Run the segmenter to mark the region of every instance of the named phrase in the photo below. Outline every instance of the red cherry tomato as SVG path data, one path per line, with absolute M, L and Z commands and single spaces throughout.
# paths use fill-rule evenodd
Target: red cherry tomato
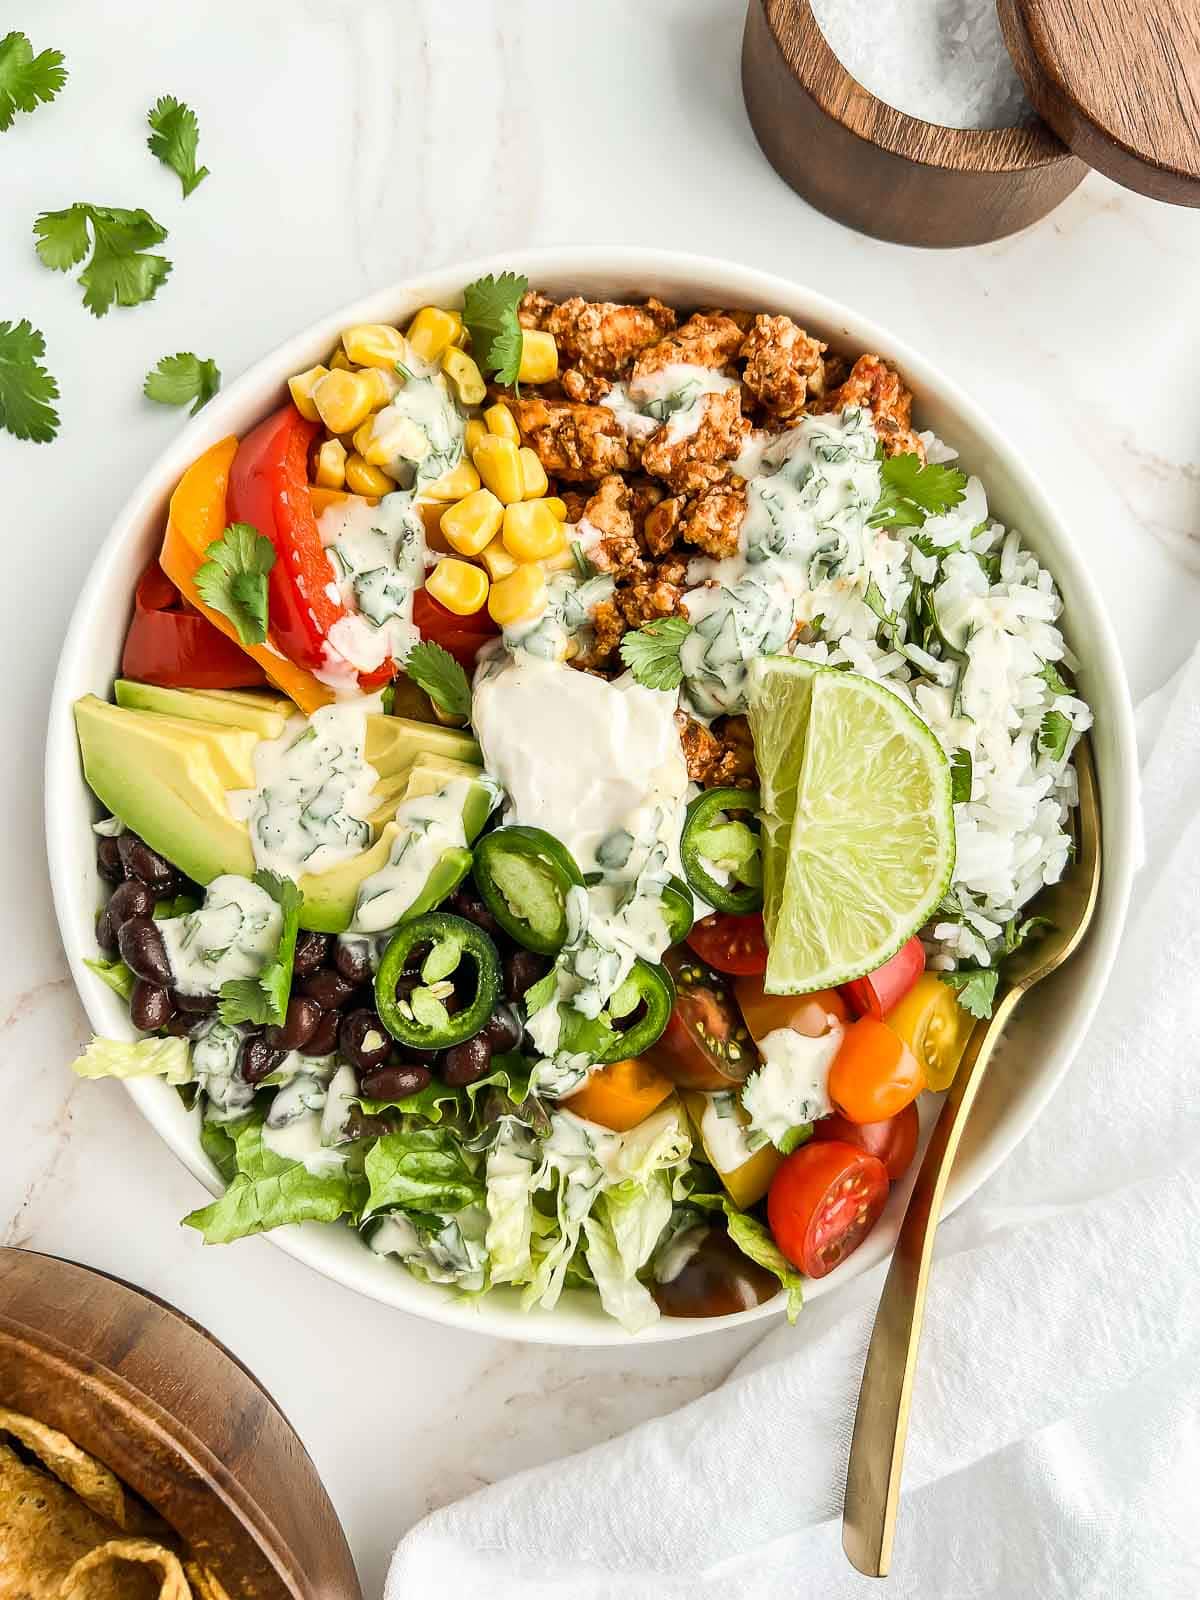
M 155 560 L 144 572 L 135 591 L 134 612 L 124 644 L 121 673 L 124 677 L 155 685 L 204 689 L 225 689 L 260 686 L 266 683 L 265 673 L 251 657 L 196 610 L 186 606 L 178 590 Z
M 768 953 L 761 914 L 755 913 L 744 915 L 713 913 L 697 922 L 687 936 L 687 942 L 707 964 L 724 973 L 740 976 L 759 974 L 765 971 Z
M 733 1000 L 732 987 L 723 977 L 688 954 L 681 946 L 668 951 L 663 960 L 676 985 L 676 1002 L 663 1033 L 643 1056 L 679 1086 L 712 1092 L 738 1088 L 759 1061 L 746 1025 Z
M 851 1145 L 878 1159 L 884 1164 L 889 1180 L 895 1182 L 908 1170 L 916 1151 L 919 1134 L 919 1117 L 915 1101 L 910 1103 L 895 1116 L 873 1123 L 854 1123 L 838 1113 L 822 1118 L 813 1125 L 813 1140 L 818 1141 L 836 1141 Z
M 889 1189 L 887 1171 L 879 1159 L 843 1142 L 809 1142 L 784 1159 L 774 1177 L 767 1198 L 768 1221 L 776 1243 L 791 1263 L 811 1278 L 823 1277 L 856 1249 L 876 1222 L 885 1205 Z
M 904 1040 L 889 1025 L 864 1016 L 847 1026 L 841 1046 L 828 1073 L 828 1094 L 835 1107 L 850 1120 L 860 1124 L 877 1122 L 895 1116 L 926 1087 L 924 1069 Z
M 875 971 L 841 986 L 841 992 L 855 1016 L 868 1016 L 880 1021 L 913 987 L 925 969 L 925 950 L 919 938 L 914 935 L 892 958 Z
M 470 616 L 460 616 L 452 612 L 422 588 L 414 596 L 413 619 L 423 638 L 440 644 L 469 672 L 474 665 L 478 650 L 500 631 L 485 606 Z

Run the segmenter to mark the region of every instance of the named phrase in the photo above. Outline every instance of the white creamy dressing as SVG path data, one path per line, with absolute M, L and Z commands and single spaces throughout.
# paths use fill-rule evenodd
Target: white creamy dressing
M 319 708 L 310 718 L 292 716 L 278 740 L 261 740 L 254 749 L 255 789 L 226 792 L 231 815 L 247 822 L 256 866 L 295 879 L 305 873 L 320 873 L 362 852 L 371 842 L 370 816 L 378 772 L 364 757 L 368 713 L 380 711 L 379 697 L 363 697 Z
M 370 1237 L 369 1247 L 378 1256 L 394 1255 L 433 1283 L 454 1284 L 469 1292 L 482 1289 L 486 1279 L 487 1253 L 484 1243 L 489 1216 L 483 1206 L 474 1205 L 439 1220 L 440 1228 L 420 1231 L 402 1211 L 394 1211 L 379 1220 Z
M 330 597 L 342 605 L 347 613 L 330 628 L 329 643 L 358 672 L 373 672 L 389 658 L 402 663 L 421 636 L 412 619 L 414 591 L 423 583 L 425 567 L 425 526 L 410 491 L 398 490 L 382 497 L 374 507 L 363 497 L 350 496 L 331 503 L 320 517 L 317 527 L 331 566 Z
M 831 1015 L 829 1032 L 815 1039 L 787 1027 L 772 1031 L 757 1044 L 765 1065 L 749 1077 L 742 1090 L 742 1106 L 750 1118 L 750 1127 L 778 1145 L 790 1129 L 825 1117 L 833 1111 L 827 1088 L 828 1072 L 842 1044 L 845 1028 Z
M 345 1153 L 334 1147 L 347 1121 L 351 1102 L 358 1096 L 357 1081 L 353 1069 L 343 1063 L 328 1077 L 321 1063 L 296 1056 L 290 1058 L 309 1070 L 294 1071 L 277 1091 L 262 1130 L 263 1145 L 280 1158 L 301 1163 L 314 1176 L 336 1170 L 345 1164 Z M 283 1062 L 280 1074 L 288 1066 Z
M 706 1102 L 700 1125 L 701 1140 L 708 1158 L 716 1171 L 723 1174 L 731 1173 L 749 1161 L 761 1144 L 757 1146 L 749 1142 L 749 1127 L 747 1121 L 739 1115 L 736 1098 L 730 1091 L 704 1095 Z
M 203 905 L 194 911 L 158 922 L 173 976 L 173 987 L 185 995 L 216 994 L 226 980 L 255 977 L 277 949 L 282 925 L 281 909 L 266 891 L 251 880 L 232 874 L 221 874 L 208 885 Z
M 399 831 L 393 839 L 386 864 L 362 882 L 349 932 L 369 936 L 394 927 L 422 892 L 446 848 L 466 846 L 463 812 L 474 780 L 464 777 L 453 779 L 434 795 L 408 798 L 398 806 L 393 819 Z
M 697 1253 L 710 1231 L 708 1224 L 699 1222 L 676 1235 L 657 1258 L 654 1264 L 654 1279 L 661 1284 L 667 1284 L 674 1281 Z
M 204 1025 L 203 1032 L 191 1042 L 191 1060 L 195 1079 L 206 1095 L 205 1117 L 207 1121 L 220 1123 L 236 1120 L 247 1113 L 253 1104 L 255 1087 L 244 1080 L 236 1071 L 243 1036 L 240 1030 L 214 1017 Z
M 615 383 L 600 403 L 612 411 L 629 437 L 646 440 L 665 425 L 667 443 L 672 445 L 695 434 L 705 413 L 705 396 L 737 387 L 737 381 L 711 368 L 684 362 L 674 362 L 646 375 L 633 377 L 628 384 Z
M 546 584 L 546 606 L 537 618 L 503 628 L 503 648 L 512 654 L 523 651 L 540 660 L 562 661 L 575 652 L 572 647 L 585 648 L 595 606 L 612 595 L 615 580 L 608 574 L 599 574 L 583 579 L 567 571 L 551 575 Z
M 388 475 L 407 488 L 421 488 L 455 467 L 461 459 L 464 447 L 465 423 L 444 375 L 431 366 L 410 361 L 409 376 L 392 401 L 375 415 L 372 430 L 373 439 L 394 438 L 398 452 L 384 468 Z

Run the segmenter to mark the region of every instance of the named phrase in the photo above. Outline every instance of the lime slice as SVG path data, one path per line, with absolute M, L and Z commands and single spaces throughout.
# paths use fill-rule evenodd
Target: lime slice
M 764 983 L 769 993 L 799 993 L 836 986 L 881 966 L 927 921 L 949 884 L 954 864 L 955 843 L 949 762 L 931 731 L 898 697 L 876 682 L 844 671 L 784 672 L 775 667 L 757 675 L 752 685 L 751 718 L 763 792 L 771 797 L 775 841 L 764 848 L 764 877 L 770 875 L 776 898 L 768 927 L 769 957 Z M 776 847 L 789 803 L 793 813 L 782 875 Z
M 749 695 L 748 714 L 759 775 L 764 925 L 769 945 L 773 942 L 782 897 L 790 837 L 809 718 L 812 679 L 823 669 L 808 660 L 787 656 L 770 656 L 753 659 L 749 666 Z

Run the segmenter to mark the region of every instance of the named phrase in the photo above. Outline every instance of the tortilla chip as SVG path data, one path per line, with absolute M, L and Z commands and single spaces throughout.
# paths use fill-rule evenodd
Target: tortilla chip
M 161 1545 L 142 1539 L 116 1539 L 93 1548 L 71 1567 L 57 1592 L 59 1600 L 144 1600 L 193 1600 L 192 1592 L 178 1557 Z
M 25 1462 L 0 1440 L 0 1600 L 58 1600 L 61 1584 L 73 1566 L 94 1548 L 121 1535 L 121 1530 L 110 1520 L 97 1515 L 58 1479 Z
M 70 1489 L 98 1516 L 106 1518 L 123 1530 L 129 1526 L 129 1506 L 123 1485 L 107 1467 L 80 1449 L 64 1434 L 26 1415 L 0 1407 L 0 1433 L 7 1433 L 42 1463 L 45 1468 Z
M 184 1567 L 196 1600 L 230 1600 L 229 1594 L 216 1576 L 208 1569 L 193 1561 L 185 1561 Z

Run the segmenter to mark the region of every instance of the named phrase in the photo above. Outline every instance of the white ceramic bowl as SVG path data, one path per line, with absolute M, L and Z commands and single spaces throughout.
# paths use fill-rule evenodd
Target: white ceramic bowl
M 286 378 L 326 357 L 345 326 L 365 322 L 404 322 L 421 304 L 457 304 L 463 285 L 485 272 L 516 268 L 549 294 L 622 299 L 656 295 L 671 304 L 739 307 L 785 313 L 847 353 L 876 352 L 896 360 L 915 394 L 915 418 L 961 451 L 962 465 L 983 477 L 995 515 L 1018 528 L 1054 575 L 1065 598 L 1065 630 L 1083 664 L 1079 686 L 1096 711 L 1094 743 L 1103 803 L 1105 864 L 1100 910 L 1086 946 L 1071 963 L 1024 1002 L 980 1095 L 950 1189 L 951 1209 L 970 1195 L 1012 1149 L 1047 1102 L 1081 1040 L 1112 963 L 1129 896 L 1137 830 L 1137 770 L 1131 706 L 1114 634 L 1081 552 L 1056 509 L 1003 435 L 956 386 L 884 328 L 797 284 L 720 260 L 669 252 L 614 248 L 578 248 L 523 252 L 449 267 L 386 289 L 324 319 L 265 358 L 209 404 L 162 456 L 124 507 L 87 576 L 64 643 L 50 711 L 46 773 L 48 850 L 56 911 L 75 982 L 95 1030 L 113 1037 L 135 1037 L 124 1005 L 82 963 L 95 953 L 94 918 L 100 898 L 90 826 L 98 811 L 81 775 L 70 706 L 87 691 L 106 697 L 116 672 L 136 578 L 159 543 L 170 493 L 186 466 L 209 445 L 231 432 L 242 434 L 286 396 Z M 346 1228 L 307 1224 L 270 1235 L 285 1250 L 328 1276 L 383 1302 L 428 1318 L 513 1339 L 570 1345 L 625 1344 L 631 1339 L 583 1294 L 567 1294 L 553 1313 L 522 1314 L 510 1290 L 469 1305 L 374 1256 Z M 140 1110 L 197 1178 L 215 1194 L 221 1183 L 198 1143 L 197 1126 L 173 1090 L 156 1080 L 127 1085 Z M 814 1297 L 877 1262 L 890 1252 L 907 1192 L 894 1192 L 880 1225 L 846 1265 L 808 1290 Z M 662 1320 L 637 1337 L 640 1342 L 675 1340 L 777 1314 L 780 1299 L 729 1319 Z

